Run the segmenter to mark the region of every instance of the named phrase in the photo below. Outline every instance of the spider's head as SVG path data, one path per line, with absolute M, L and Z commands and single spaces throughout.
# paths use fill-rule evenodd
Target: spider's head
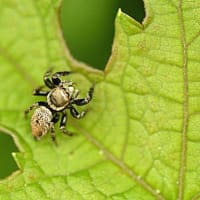
M 63 81 L 61 87 L 65 90 L 69 97 L 69 99 L 73 98 L 73 96 L 75 92 L 75 83 L 74 83 L 71 81 Z
M 62 81 L 59 86 L 51 90 L 47 96 L 47 100 L 48 104 L 52 110 L 56 111 L 60 111 L 66 108 L 70 103 L 72 101 L 78 96 L 79 92 L 74 86 L 74 83 L 70 81 Z

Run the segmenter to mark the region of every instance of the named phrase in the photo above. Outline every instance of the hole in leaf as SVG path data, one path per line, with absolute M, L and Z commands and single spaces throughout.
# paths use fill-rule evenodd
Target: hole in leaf
M 120 0 L 119 6 L 123 12 L 134 18 L 136 20 L 141 23 L 143 20 L 145 16 L 144 4 L 143 0 L 133 0 L 135 1 L 127 0 Z
M 8 176 L 12 173 L 19 169 L 18 168 L 15 161 L 14 160 L 11 154 L 13 152 L 17 152 L 18 150 L 16 146 L 12 137 L 6 134 L 0 132 L 0 158 L 1 162 L 0 167 L 0 179 L 2 179 Z
M 61 24 L 63 32 L 64 38 L 71 53 L 75 58 L 88 64 L 96 68 L 100 69 L 104 69 L 104 68 L 111 53 L 112 44 L 114 35 L 114 22 L 117 11 L 120 7 L 124 13 L 126 13 L 141 23 L 143 19 L 145 14 L 144 8 L 144 4 L 142 0 L 137 0 L 133 1 L 127 0 L 90 0 L 86 1 L 78 0 L 77 1 L 71 0 L 64 0 L 61 9 Z

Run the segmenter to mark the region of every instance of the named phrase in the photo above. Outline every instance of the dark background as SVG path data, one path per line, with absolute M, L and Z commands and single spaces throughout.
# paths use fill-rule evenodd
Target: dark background
M 80 60 L 96 68 L 104 69 L 111 52 L 112 43 L 114 34 L 114 22 L 116 14 L 119 8 L 124 12 L 131 16 L 138 21 L 142 22 L 144 15 L 144 5 L 142 0 L 133 0 L 135 1 L 127 0 L 85 0 L 87 1 L 81 0 L 76 1 L 70 0 L 64 0 L 63 5 L 61 11 L 61 24 L 66 42 L 70 50 L 72 55 L 78 60 Z
M 64 37 L 68 47 L 71 53 L 76 59 L 86 63 L 95 68 L 104 69 L 111 52 L 112 45 L 114 33 L 114 20 L 117 12 L 120 7 L 124 13 L 125 12 L 141 23 L 145 15 L 144 10 L 144 5 L 142 0 L 97 0 L 63 0 L 60 19 L 61 21 L 61 26 L 63 30 Z M 14 143 L 12 138 L 6 134 L 0 133 L 0 153 L 1 157 L 0 174 L 0 179 L 5 178 L 18 168 L 17 167 L 15 162 L 10 153 L 18 151 Z

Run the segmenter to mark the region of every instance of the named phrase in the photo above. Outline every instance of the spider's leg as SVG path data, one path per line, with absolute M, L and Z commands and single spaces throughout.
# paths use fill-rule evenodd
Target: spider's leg
M 74 94 L 74 99 L 78 99 L 77 98 L 80 92 L 79 90 L 75 89 Z
M 45 73 L 43 78 L 45 85 L 51 89 L 54 88 L 54 83 L 52 83 L 52 82 L 49 77 L 50 77 L 50 76 L 52 73 L 52 69 L 49 70 Z
M 48 104 L 45 102 L 40 101 L 38 102 L 37 102 L 33 104 L 27 109 L 24 111 L 25 118 L 26 116 L 27 118 L 27 114 L 32 110 L 40 106 L 43 106 L 48 107 Z
M 54 115 L 52 121 L 54 124 L 58 122 L 59 118 L 60 117 L 58 113 L 54 113 L 56 114 Z
M 71 103 L 73 103 L 80 106 L 83 105 L 87 104 L 92 100 L 94 89 L 94 84 L 89 90 L 86 97 L 82 99 L 76 99 Z
M 64 112 L 63 110 L 60 124 L 60 128 L 61 132 L 69 136 L 70 136 L 74 135 L 66 129 L 67 118 L 67 114 L 65 110 Z
M 33 90 L 33 95 L 38 96 L 47 96 L 49 92 L 50 91 L 44 91 L 41 89 L 45 86 L 41 86 Z
M 51 138 L 53 142 L 54 142 L 56 146 L 58 145 L 56 139 L 55 131 L 54 124 L 55 123 L 51 122 L 50 129 Z
M 69 109 L 70 109 L 71 114 L 74 118 L 79 119 L 83 117 L 84 117 L 84 116 L 86 113 L 86 111 L 83 111 L 79 113 L 72 105 Z
M 68 71 L 63 71 L 61 72 L 57 72 L 52 75 L 52 80 L 53 84 L 58 85 L 59 85 L 59 84 L 61 81 L 59 77 L 61 76 L 65 76 L 70 74 L 72 72 Z

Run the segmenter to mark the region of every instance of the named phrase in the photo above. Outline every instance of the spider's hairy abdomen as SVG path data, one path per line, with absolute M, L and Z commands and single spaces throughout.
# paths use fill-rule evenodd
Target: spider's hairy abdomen
M 42 136 L 46 134 L 49 130 L 51 125 L 51 121 L 53 117 L 51 111 L 47 108 L 43 106 L 41 106 L 35 110 L 33 114 L 31 119 L 31 123 L 32 133 L 35 138 L 38 139 Z

